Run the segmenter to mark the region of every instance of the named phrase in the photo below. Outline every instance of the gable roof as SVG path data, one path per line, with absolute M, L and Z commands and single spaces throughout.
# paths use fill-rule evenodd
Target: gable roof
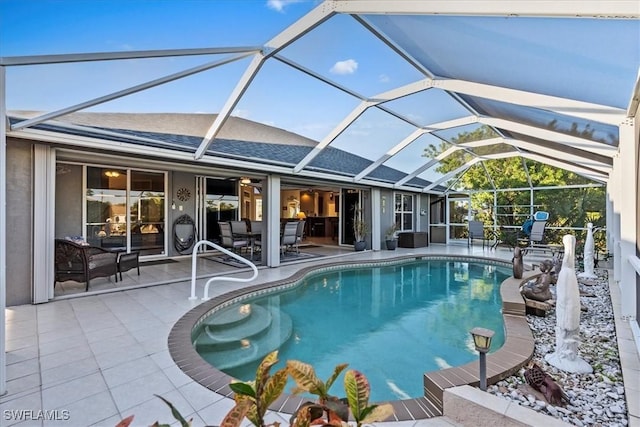
M 208 124 L 212 115 L 197 114 L 91 113 L 76 114 L 65 116 L 64 121 L 36 124 L 33 129 L 56 133 L 111 141 L 140 146 L 163 148 L 194 154 L 202 139 L 204 125 Z M 234 126 L 227 128 L 226 135 L 230 138 L 219 138 L 214 146 L 208 149 L 207 154 L 222 159 L 236 159 L 254 162 L 263 165 L 294 166 L 306 156 L 317 142 L 274 127 L 238 118 L 231 118 Z M 343 150 L 330 148 L 314 159 L 308 167 L 312 170 L 352 178 L 363 168 L 369 165 L 371 161 Z M 403 178 L 406 174 L 388 167 L 378 168 L 371 178 L 382 183 L 391 184 Z M 9 124 L 18 123 L 26 116 L 37 116 L 37 112 L 10 112 Z M 408 187 L 423 188 L 431 183 L 416 177 L 406 183 Z M 159 132 L 154 129 L 184 131 L 189 134 Z M 126 128 L 113 128 L 106 125 L 125 126 Z M 231 139 L 244 137 L 258 140 Z

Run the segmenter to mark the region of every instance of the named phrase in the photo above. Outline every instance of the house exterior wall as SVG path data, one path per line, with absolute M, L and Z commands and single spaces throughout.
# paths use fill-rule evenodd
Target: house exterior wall
M 419 194 L 416 198 L 417 200 L 415 212 L 416 217 L 417 221 L 417 231 L 425 232 L 429 232 L 429 212 L 430 196 L 427 194 Z
M 395 221 L 394 214 L 394 203 L 393 199 L 394 195 L 394 191 L 387 189 L 380 189 L 380 206 L 378 207 L 380 210 L 380 238 L 381 246 L 379 249 L 386 250 L 386 232 Z
M 55 223 L 55 234 L 56 238 L 63 238 L 66 236 L 79 236 L 83 234 L 82 225 L 82 165 L 64 164 L 65 170 L 69 170 L 69 172 L 56 174 Z
M 31 303 L 32 289 L 32 266 L 34 261 L 32 256 L 33 226 L 32 218 L 33 182 L 33 145 L 29 142 L 8 138 L 7 143 L 7 206 L 6 229 L 12 231 L 5 236 L 7 248 L 6 271 L 7 280 L 6 291 L 6 305 L 11 306 Z
M 196 193 L 195 182 L 196 184 L 195 174 L 191 173 L 174 171 L 169 173 L 169 183 L 166 201 L 169 207 L 168 212 L 168 224 L 171 228 L 168 235 L 167 248 L 167 252 L 169 256 L 176 256 L 181 254 L 174 248 L 174 239 L 173 222 L 182 215 L 187 214 L 195 221 L 196 217 Z M 177 193 L 180 188 L 184 188 L 189 191 L 190 195 L 189 199 L 184 201 L 177 198 Z M 177 207 L 174 209 L 171 208 L 173 201 Z

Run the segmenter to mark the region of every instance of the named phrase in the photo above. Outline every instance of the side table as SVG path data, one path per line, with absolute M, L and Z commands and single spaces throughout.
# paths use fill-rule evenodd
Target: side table
M 129 253 L 121 252 L 118 253 L 117 264 L 118 273 L 122 282 L 122 272 L 125 272 L 136 267 L 138 276 L 140 275 L 139 260 L 139 251 Z

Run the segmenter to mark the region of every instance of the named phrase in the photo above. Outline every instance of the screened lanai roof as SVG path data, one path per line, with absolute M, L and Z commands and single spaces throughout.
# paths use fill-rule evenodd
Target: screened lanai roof
M 184 98 L 193 112 L 204 107 L 217 114 L 204 138 L 193 143 L 191 154 L 195 160 L 225 164 L 216 147 L 230 143 L 220 135 L 231 116 L 245 117 L 293 132 L 319 142 L 283 168 L 283 172 L 301 176 L 332 177 L 331 171 L 316 167 L 335 148 L 363 158 L 342 175 L 353 182 L 416 190 L 415 183 L 423 183 L 421 191 L 439 191 L 453 184 L 470 168 L 482 168 L 487 175 L 488 188 L 494 185 L 485 163 L 511 157 L 521 158 L 524 170 L 535 161 L 569 170 L 591 181 L 606 182 L 620 141 L 619 127 L 635 109 L 630 106 L 639 99 L 638 78 L 640 59 L 640 3 L 633 1 L 411 1 L 343 0 L 308 4 L 309 11 L 287 26 L 274 30 L 276 35 L 244 46 L 186 46 L 169 50 L 155 46 L 153 50 L 74 54 L 15 56 L 0 59 L 7 68 L 8 108 L 40 109 L 38 105 L 10 104 L 12 89 L 23 84 L 22 70 L 39 67 L 48 75 L 29 73 L 42 94 L 55 101 L 55 91 L 74 91 L 76 102 L 71 105 L 48 104 L 48 113 L 26 120 L 11 122 L 9 133 L 24 132 L 50 120 L 64 121 L 64 115 L 77 111 L 126 111 L 132 98 L 154 111 L 176 111 L 175 99 Z M 56 84 L 55 78 L 73 70 L 73 74 L 90 73 L 103 82 L 102 87 Z M 439 167 L 446 157 L 463 151 L 464 165 L 444 174 Z M 132 67 L 148 73 L 131 75 L 126 83 L 117 67 Z M 255 170 L 268 170 L 273 166 L 256 161 Z M 391 181 L 389 171 L 400 171 Z M 114 72 L 120 78 L 111 83 Z

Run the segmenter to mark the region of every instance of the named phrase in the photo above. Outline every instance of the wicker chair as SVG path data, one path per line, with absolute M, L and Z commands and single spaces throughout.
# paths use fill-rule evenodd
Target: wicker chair
M 108 251 L 94 246 L 83 245 L 64 239 L 55 239 L 55 276 L 54 283 L 67 281 L 69 280 L 86 283 L 86 289 L 88 292 L 90 280 L 94 278 L 114 276 L 117 283 L 117 253 Z

